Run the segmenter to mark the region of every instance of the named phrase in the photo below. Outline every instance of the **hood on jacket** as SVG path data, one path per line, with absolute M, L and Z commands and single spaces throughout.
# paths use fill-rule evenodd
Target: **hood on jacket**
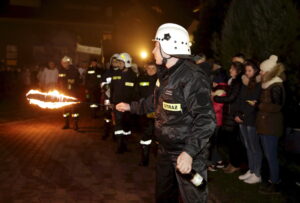
M 262 79 L 262 88 L 265 89 L 266 89 L 272 85 L 272 84 L 277 83 L 281 83 L 285 80 L 284 65 L 282 63 L 278 63 L 271 71 L 265 73 L 265 74 Z

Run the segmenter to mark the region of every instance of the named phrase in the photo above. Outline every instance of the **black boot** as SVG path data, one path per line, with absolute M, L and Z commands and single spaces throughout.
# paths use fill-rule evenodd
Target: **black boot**
M 61 128 L 64 129 L 69 129 L 70 127 L 69 117 L 65 117 L 65 123 L 63 127 Z
M 131 151 L 128 147 L 128 136 L 124 136 L 123 141 L 123 148 L 124 152 L 131 152 Z
M 102 140 L 106 140 L 109 136 L 111 132 L 111 124 L 107 122 L 104 122 L 104 134 L 102 136 Z
M 141 160 L 139 164 L 141 166 L 148 166 L 149 164 L 149 156 L 150 146 L 148 145 L 141 145 Z
M 124 152 L 124 136 L 120 135 L 122 136 L 117 136 L 117 149 L 116 153 L 119 154 L 123 154 Z

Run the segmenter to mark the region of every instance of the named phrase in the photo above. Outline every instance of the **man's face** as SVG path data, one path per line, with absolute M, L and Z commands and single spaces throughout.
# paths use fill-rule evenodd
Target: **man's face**
M 157 73 L 157 69 L 155 65 L 149 65 L 145 67 L 147 68 L 146 69 L 147 75 L 152 76 L 156 74 Z
M 125 67 L 125 63 L 122 61 L 118 60 L 118 66 L 120 70 L 123 70 Z
M 117 60 L 115 59 L 113 59 L 112 62 L 112 66 L 116 68 L 117 68 L 119 64 Z
M 163 58 L 161 54 L 160 47 L 160 46 L 159 42 L 155 42 L 155 46 L 152 52 L 152 54 L 153 54 L 157 65 L 162 65 L 163 61 Z
M 63 68 L 68 68 L 70 64 L 70 62 L 64 61 L 62 61 L 61 64 Z
M 200 59 L 196 61 L 196 64 L 200 64 L 205 62 L 205 58 L 201 59 Z

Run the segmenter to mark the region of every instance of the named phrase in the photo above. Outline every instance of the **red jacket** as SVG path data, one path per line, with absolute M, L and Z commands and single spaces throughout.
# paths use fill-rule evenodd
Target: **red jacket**
M 217 123 L 216 123 L 218 127 L 221 126 L 222 126 L 223 122 L 223 109 L 224 103 L 221 103 L 213 102 L 213 107 L 216 115 L 216 119 Z M 226 96 L 226 92 L 223 90 L 226 88 L 227 84 L 223 83 L 221 83 L 214 89 L 216 90 L 212 92 L 213 97 L 214 96 Z

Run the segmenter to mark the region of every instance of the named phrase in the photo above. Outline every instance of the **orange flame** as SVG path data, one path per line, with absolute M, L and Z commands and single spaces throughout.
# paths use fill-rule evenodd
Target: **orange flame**
M 60 93 L 56 90 L 52 91 L 50 91 L 47 93 L 41 92 L 37 90 L 30 90 L 26 95 L 27 99 L 28 99 L 30 104 L 34 104 L 42 108 L 47 109 L 56 109 L 61 108 L 66 106 L 75 104 L 80 103 L 76 98 L 64 95 L 65 94 Z M 33 95 L 37 95 L 43 97 L 46 101 L 43 101 L 39 99 L 29 97 Z M 47 101 L 48 98 L 55 101 Z

